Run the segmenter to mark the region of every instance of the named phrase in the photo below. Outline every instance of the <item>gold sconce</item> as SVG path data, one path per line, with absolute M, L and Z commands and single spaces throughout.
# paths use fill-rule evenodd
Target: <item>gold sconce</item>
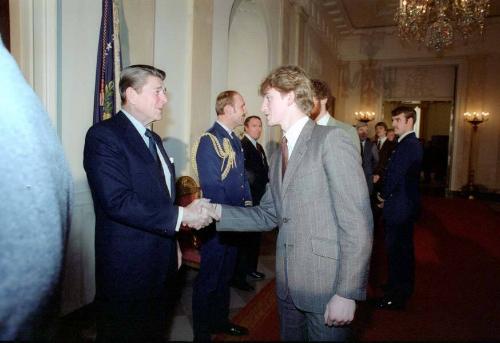
M 366 122 L 367 122 L 371 121 L 375 119 L 375 112 L 363 111 L 358 111 L 360 112 L 355 112 L 354 116 L 357 121 Z

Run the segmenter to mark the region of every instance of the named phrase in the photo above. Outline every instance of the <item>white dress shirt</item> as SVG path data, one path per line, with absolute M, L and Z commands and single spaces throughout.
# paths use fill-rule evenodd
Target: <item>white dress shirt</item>
M 289 129 L 284 135 L 285 136 L 287 140 L 288 152 L 288 160 L 291 157 L 294 147 L 303 128 L 305 126 L 309 119 L 309 117 L 305 116 L 304 117 L 300 119 L 294 124 Z

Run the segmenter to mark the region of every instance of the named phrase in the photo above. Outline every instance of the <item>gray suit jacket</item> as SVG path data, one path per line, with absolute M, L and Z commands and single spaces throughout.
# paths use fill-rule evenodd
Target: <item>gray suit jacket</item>
M 310 312 L 323 313 L 330 298 L 336 294 L 349 299 L 363 300 L 366 295 L 368 268 L 372 245 L 372 231 L 373 225 L 367 188 L 356 147 L 343 129 L 315 125 L 314 121 L 308 121 L 301 133 L 290 158 L 285 176 L 281 180 L 281 155 L 279 150 L 273 154 L 270 167 L 270 182 L 259 206 L 244 208 L 222 206 L 222 217 L 216 230 L 245 231 L 269 230 L 279 225 L 276 255 L 277 296 L 283 300 L 289 291 L 295 304 L 299 309 Z
M 344 129 L 348 134 L 352 141 L 355 145 L 358 152 L 359 154 L 361 151 L 359 143 L 359 137 L 355 128 L 352 126 L 344 122 L 337 120 L 330 115 L 328 120 L 327 125 L 328 126 L 338 127 Z
M 45 340 L 48 333 L 43 327 L 48 324 L 47 329 L 52 329 L 51 323 L 58 311 L 57 306 L 60 295 L 58 286 L 63 264 L 65 242 L 70 220 L 70 210 L 72 198 L 72 180 L 60 141 L 40 100 L 25 80 L 15 61 L 3 45 L 0 38 L 0 145 L 2 149 L 0 156 L 1 193 L 3 200 L 0 209 L 0 341 L 24 340 L 29 341 Z

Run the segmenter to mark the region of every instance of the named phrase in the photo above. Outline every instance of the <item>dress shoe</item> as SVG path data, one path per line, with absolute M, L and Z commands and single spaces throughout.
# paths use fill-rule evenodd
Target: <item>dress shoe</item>
M 398 310 L 403 310 L 405 307 L 405 300 L 401 298 L 397 297 L 391 297 L 385 296 L 375 301 L 375 306 L 377 309 Z
M 230 287 L 236 288 L 243 291 L 252 291 L 256 289 L 251 285 L 248 283 L 244 281 L 232 281 L 230 285 L 232 286 Z
M 263 279 L 265 278 L 265 274 L 262 273 L 257 271 L 254 271 L 248 274 L 248 275 L 253 278 L 256 279 Z
M 233 336 L 243 336 L 248 335 L 249 332 L 247 328 L 231 323 L 229 323 L 217 329 L 212 332 L 216 334 L 222 333 Z

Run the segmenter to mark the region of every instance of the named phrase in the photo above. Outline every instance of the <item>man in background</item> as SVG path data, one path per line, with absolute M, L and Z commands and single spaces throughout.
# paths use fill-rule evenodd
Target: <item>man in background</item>
M 96 218 L 95 231 L 96 293 L 95 299 L 97 307 L 97 342 L 137 341 L 162 342 L 166 327 L 166 303 L 172 291 L 178 266 L 176 240 L 175 236 L 182 224 L 196 228 L 208 225 L 212 220 L 200 206 L 205 200 L 197 200 L 185 208 L 174 205 L 175 195 L 175 174 L 174 167 L 162 145 L 160 137 L 148 128 L 151 123 L 161 119 L 163 107 L 167 102 L 164 71 L 148 65 L 132 65 L 122 71 L 119 86 L 123 109 L 111 118 L 93 125 L 87 132 L 84 150 L 84 166 L 92 194 Z
M 217 120 L 209 130 L 201 136 L 199 141 L 193 148 L 193 156 L 196 163 L 193 167 L 198 175 L 203 196 L 214 202 L 236 206 L 252 206 L 249 184 L 245 174 L 244 155 L 240 140 L 232 130 L 238 126 L 242 125 L 246 114 L 246 106 L 243 98 L 237 91 L 229 90 L 220 93 L 216 100 L 216 108 Z M 248 334 L 248 330 L 229 321 L 230 289 L 230 282 L 234 272 L 238 248 L 227 234 L 215 232 L 215 226 L 211 226 L 205 230 L 200 232 L 201 248 L 200 255 L 201 259 L 199 272 L 193 284 L 193 296 L 192 300 L 194 341 L 210 341 L 211 334 L 222 333 L 237 336 Z
M 357 133 L 359 137 L 359 144 L 361 151 L 362 162 L 362 166 L 365 176 L 368 187 L 369 193 L 371 195 L 373 191 L 373 173 L 379 159 L 378 152 L 376 145 L 372 143 L 368 136 L 368 127 L 367 123 L 363 122 L 357 122 L 356 127 Z
M 255 206 L 259 204 L 262 197 L 265 192 L 266 186 L 269 181 L 269 169 L 266 155 L 262 146 L 258 141 L 262 132 L 262 120 L 257 116 L 250 116 L 245 119 L 244 126 L 244 135 L 241 140 L 245 158 L 245 170 L 250 187 L 253 205 Z M 257 270 L 259 252 L 260 248 L 261 233 L 257 232 L 251 232 L 247 233 L 235 233 L 240 242 L 238 252 L 237 262 L 232 284 L 237 288 L 244 290 L 251 290 L 255 289 L 245 279 L 248 276 L 256 280 L 264 279 L 265 275 Z
M 384 176 L 387 166 L 393 151 L 397 143 L 396 141 L 390 141 L 387 137 L 387 125 L 383 122 L 378 122 L 375 126 L 375 143 L 377 148 L 379 159 L 373 171 L 373 195 L 381 192 L 383 188 Z M 373 206 L 373 210 L 375 227 L 378 225 L 383 211 L 377 206 Z M 374 204 L 378 202 L 375 195 L 373 196 Z
M 59 285 L 63 262 L 67 234 L 70 222 L 70 211 L 73 187 L 70 171 L 59 139 L 42 104 L 32 89 L 26 82 L 14 59 L 5 48 L 0 38 L 0 145 L 2 149 L 0 156 L 1 193 L 3 200 L 0 209 L 0 341 L 52 341 L 54 332 L 54 321 L 59 314 Z
M 396 135 L 393 128 L 389 128 L 387 131 L 387 139 L 392 142 L 396 142 L 397 143 Z
M 326 82 L 318 79 L 312 79 L 311 81 L 313 92 L 313 99 L 314 105 L 309 115 L 311 119 L 315 121 L 318 125 L 327 126 L 339 127 L 346 131 L 356 147 L 359 154 L 359 140 L 355 129 L 350 125 L 334 118 L 333 114 L 335 102 L 335 98 L 331 94 L 330 88 Z
M 392 111 L 392 122 L 395 133 L 399 136 L 397 145 L 388 164 L 384 177 L 383 189 L 378 195 L 379 207 L 383 208 L 385 243 L 388 261 L 388 278 L 384 295 L 376 304 L 377 308 L 384 309 L 403 309 L 408 299 L 414 291 L 415 258 L 414 253 L 413 228 L 419 213 L 420 201 L 418 188 L 422 161 L 423 151 L 421 144 L 417 138 L 413 129 L 416 119 L 416 111 L 410 107 L 401 106 Z

